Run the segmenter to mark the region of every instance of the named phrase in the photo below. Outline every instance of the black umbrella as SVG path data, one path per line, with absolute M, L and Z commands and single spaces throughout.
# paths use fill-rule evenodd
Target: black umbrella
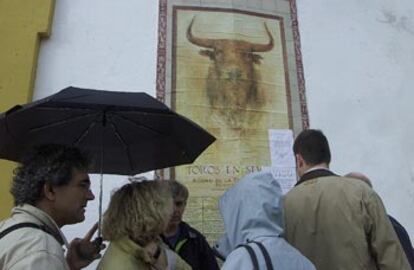
M 0 158 L 16 161 L 20 161 L 27 151 L 37 144 L 54 143 L 75 146 L 91 154 L 94 161 L 89 173 L 98 173 L 132 175 L 143 172 L 182 164 L 191 163 L 216 139 L 192 121 L 174 112 L 162 103 L 145 93 L 121 92 L 92 90 L 69 87 L 51 96 L 22 106 L 18 105 L 0 115 Z
M 75 146 L 90 153 L 93 163 L 89 173 L 132 175 L 152 170 L 183 164 L 191 163 L 216 139 L 192 121 L 176 113 L 160 102 L 145 93 L 121 92 L 92 90 L 69 87 L 59 92 L 43 99 L 24 105 L 18 105 L 0 115 L 0 158 L 19 162 L 33 146 L 49 143 L 54 143 Z

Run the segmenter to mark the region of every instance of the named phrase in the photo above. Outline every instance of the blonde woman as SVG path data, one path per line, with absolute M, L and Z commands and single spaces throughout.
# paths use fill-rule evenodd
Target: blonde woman
M 165 229 L 173 211 L 172 198 L 171 192 L 167 184 L 162 181 L 145 181 L 130 183 L 122 187 L 113 194 L 108 208 L 103 217 L 103 235 L 104 239 L 110 241 L 109 246 L 97 268 L 103 270 L 109 269 L 126 270 L 130 269 L 139 270 L 191 269 L 186 263 L 170 250 L 160 241 L 159 236 Z

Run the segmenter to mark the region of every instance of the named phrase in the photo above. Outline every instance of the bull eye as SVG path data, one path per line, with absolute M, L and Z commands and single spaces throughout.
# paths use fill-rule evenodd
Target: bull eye
M 216 56 L 221 56 L 223 54 L 223 50 L 219 49 L 215 49 L 214 52 Z
M 252 63 L 259 64 L 260 64 L 262 59 L 263 59 L 263 57 L 257 54 L 251 53 L 250 55 L 250 59 L 254 62 Z
M 215 53 L 214 51 L 206 50 L 200 50 L 199 53 L 200 55 L 209 57 L 211 60 L 215 60 Z

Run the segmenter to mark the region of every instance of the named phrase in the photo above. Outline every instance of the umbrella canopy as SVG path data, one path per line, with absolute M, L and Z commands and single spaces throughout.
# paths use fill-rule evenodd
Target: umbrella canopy
M 87 152 L 91 155 L 93 162 L 89 172 L 97 173 L 131 175 L 152 170 L 193 162 L 215 139 L 214 137 L 190 120 L 176 113 L 154 98 L 144 93 L 104 91 L 69 87 L 59 92 L 40 100 L 24 105 L 18 105 L 0 115 L 0 158 L 19 162 L 32 147 L 40 144 L 53 143 L 75 146 Z

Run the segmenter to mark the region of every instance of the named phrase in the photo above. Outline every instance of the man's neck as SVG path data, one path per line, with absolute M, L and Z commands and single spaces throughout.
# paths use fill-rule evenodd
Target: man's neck
M 300 177 L 297 182 L 295 186 L 299 185 L 305 181 L 318 177 L 328 176 L 335 175 L 335 174 L 330 171 L 329 168 L 328 164 L 318 164 L 316 165 L 310 166 L 306 168 L 304 168 L 305 170 L 301 172 L 303 173 L 298 174 Z
M 169 225 L 166 230 L 165 230 L 163 234 L 164 234 L 165 237 L 169 237 L 173 236 L 177 233 L 179 228 L 179 224 L 175 224 L 173 225 Z
M 316 170 L 321 169 L 325 170 L 329 170 L 329 165 L 325 163 L 321 163 L 312 165 L 305 163 L 302 167 L 298 168 L 298 176 L 301 177 L 307 173 Z
M 58 226 L 60 228 L 65 224 L 61 224 L 60 220 L 58 219 L 56 214 L 52 207 L 46 202 L 44 200 L 39 200 L 34 206 L 38 208 L 50 216 L 53 220 Z
M 309 166 L 310 167 L 306 170 L 305 170 L 304 174 L 308 173 L 309 172 L 322 169 L 323 170 L 329 170 L 329 166 L 325 163 L 320 163 L 320 164 Z

